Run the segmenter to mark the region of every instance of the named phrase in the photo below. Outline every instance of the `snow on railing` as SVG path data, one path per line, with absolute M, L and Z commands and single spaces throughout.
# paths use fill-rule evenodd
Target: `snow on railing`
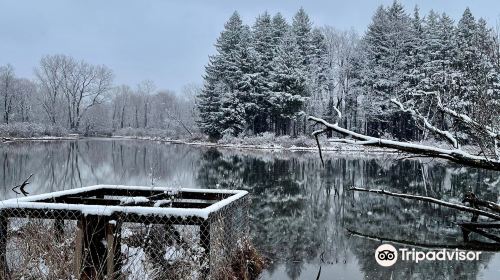
M 0 201 L 0 279 L 36 278 L 49 279 L 68 279 L 72 278 L 109 279 L 148 279 L 158 277 L 162 279 L 187 279 L 206 278 L 217 279 L 220 274 L 230 275 L 235 261 L 242 261 L 242 252 L 248 244 L 248 217 L 249 197 L 246 191 L 231 190 L 148 187 L 140 186 L 99 185 L 88 187 Z

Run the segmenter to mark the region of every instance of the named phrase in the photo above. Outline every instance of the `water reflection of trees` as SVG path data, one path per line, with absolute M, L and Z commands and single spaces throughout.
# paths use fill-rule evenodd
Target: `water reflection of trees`
M 382 269 L 374 260 L 373 253 L 380 243 L 369 239 L 348 235 L 344 229 L 349 228 L 370 234 L 404 240 L 431 241 L 435 244 L 456 244 L 461 242 L 461 233 L 453 222 L 459 219 L 457 212 L 432 205 L 367 194 L 353 193 L 345 190 L 352 185 L 393 190 L 406 193 L 424 194 L 447 200 L 458 200 L 470 186 L 479 196 L 496 201 L 498 194 L 490 185 L 496 177 L 494 172 L 459 167 L 435 161 L 429 163 L 417 160 L 397 160 L 392 157 L 368 158 L 337 157 L 326 160 L 324 169 L 317 158 L 306 154 L 280 154 L 260 157 L 234 152 L 210 150 L 203 154 L 198 177 L 200 185 L 224 188 L 239 188 L 248 190 L 253 194 L 252 217 L 252 231 L 256 245 L 274 261 L 270 268 L 271 272 L 280 264 L 285 264 L 288 276 L 293 279 L 298 278 L 305 263 L 332 263 L 351 262 L 354 256 L 358 261 L 361 269 L 369 279 L 388 279 L 392 273 L 396 279 L 426 278 L 426 275 L 436 275 L 436 279 L 473 279 L 477 275 L 480 265 L 489 261 L 490 255 L 484 253 L 480 262 L 437 262 L 414 265 L 400 263 L 390 269 Z
M 192 171 L 196 166 L 199 152 L 187 147 L 179 145 L 172 145 L 165 149 L 165 144 L 160 144 L 144 141 L 124 141 L 82 140 L 84 141 L 36 142 L 12 143 L 0 146 L 0 176 L 2 186 L 0 196 L 4 198 L 13 197 L 12 187 L 27 178 L 32 173 L 36 174 L 28 188 L 31 194 L 42 193 L 97 184 L 151 185 L 152 177 L 155 185 L 162 185 L 175 186 L 182 185 L 193 186 Z
M 498 196 L 499 177 L 496 173 L 446 164 L 440 161 L 410 160 L 398 160 L 393 156 L 331 156 L 322 167 L 315 153 L 276 153 L 204 149 L 181 145 L 170 145 L 144 141 L 82 140 L 44 143 L 34 142 L 4 144 L 0 146 L 0 177 L 2 198 L 15 196 L 10 188 L 22 181 L 31 173 L 36 173 L 28 190 L 32 193 L 40 193 L 101 183 L 137 185 L 150 185 L 153 176 L 155 185 L 212 187 L 250 190 L 253 195 L 251 225 L 255 244 L 274 261 L 270 268 L 271 273 L 284 263 L 289 277 L 295 279 L 299 277 L 306 264 L 335 263 L 357 263 L 367 279 L 383 279 L 392 273 L 399 278 L 425 278 L 426 274 L 436 275 L 436 279 L 475 278 L 482 264 L 486 264 L 491 256 L 482 256 L 480 262 L 461 263 L 447 262 L 424 263 L 416 265 L 399 263 L 390 269 L 382 269 L 374 262 L 373 253 L 379 242 L 347 234 L 345 228 L 376 236 L 402 240 L 454 244 L 461 241 L 461 234 L 453 223 L 459 219 L 458 212 L 420 202 L 416 203 L 394 198 L 344 191 L 351 186 L 385 189 L 400 192 L 426 195 L 448 200 L 460 201 L 463 192 L 470 187 L 482 198 L 497 202 Z

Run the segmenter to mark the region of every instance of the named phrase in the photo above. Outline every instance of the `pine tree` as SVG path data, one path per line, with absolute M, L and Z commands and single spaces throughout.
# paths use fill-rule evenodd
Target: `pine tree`
M 495 61 L 495 48 L 498 48 L 495 42 L 492 29 L 488 27 L 486 21 L 482 18 L 477 21 L 477 26 L 475 40 L 477 52 L 478 60 L 476 63 L 475 72 L 478 73 L 475 77 L 475 81 L 477 89 L 477 94 L 471 102 L 471 110 L 474 118 L 484 122 L 485 125 L 489 125 L 496 122 L 494 113 L 500 106 L 500 75 L 499 70 L 496 66 Z M 483 102 L 488 99 L 488 102 Z
M 411 21 L 411 30 L 409 38 L 410 42 L 408 49 L 409 57 L 405 66 L 404 64 L 405 72 L 405 79 L 408 85 L 403 91 L 410 92 L 414 92 L 420 89 L 420 82 L 424 76 L 423 70 L 423 66 L 426 54 L 425 52 L 424 37 L 424 31 L 423 22 L 420 16 L 419 10 L 417 5 L 414 10 L 414 15 Z
M 271 17 L 266 11 L 265 13 L 257 17 L 256 21 L 253 27 L 253 47 L 255 51 L 257 60 L 256 71 L 258 74 L 258 79 L 255 83 L 255 98 L 258 108 L 251 123 L 253 132 L 258 133 L 264 132 L 268 130 L 268 122 L 270 109 L 270 105 L 268 101 L 270 91 L 271 91 L 269 83 L 270 79 L 270 73 L 272 70 L 272 62 L 276 49 L 273 24 Z
M 475 86 L 475 76 L 479 74 L 476 65 L 479 60 L 476 42 L 477 37 L 477 24 L 469 8 L 467 8 L 464 12 L 456 28 L 456 55 L 453 62 L 455 72 L 454 75 L 454 95 L 450 97 L 454 99 L 455 106 L 465 106 L 473 97 L 477 95 L 477 89 Z
M 423 32 L 423 50 L 422 48 L 423 56 L 422 71 L 425 77 L 419 81 L 419 89 L 429 91 L 434 90 L 436 85 L 434 81 L 435 74 L 443 68 L 440 62 L 443 58 L 443 44 L 440 31 L 439 20 L 439 15 L 432 10 L 431 10 L 425 21 Z
M 312 24 L 308 16 L 303 8 L 300 8 L 298 12 L 294 16 L 291 29 L 297 45 L 299 51 L 300 57 L 303 59 L 302 64 L 307 67 L 311 62 L 311 56 L 313 52 L 312 40 L 311 35 L 312 28 Z
M 289 31 L 290 27 L 286 20 L 281 14 L 282 13 L 277 13 L 272 19 L 272 27 L 273 49 L 276 50 L 277 48 L 281 43 L 286 33 Z
M 307 99 L 306 92 L 306 78 L 302 67 L 303 60 L 300 54 L 300 50 L 296 41 L 296 38 L 292 32 L 287 32 L 277 50 L 276 56 L 273 61 L 273 70 L 271 74 L 272 90 L 270 97 L 271 109 L 273 120 L 275 124 L 275 132 L 278 134 L 289 134 L 291 126 L 291 121 L 295 119 L 305 103 Z
M 455 43 L 455 28 L 453 20 L 447 15 L 444 12 L 439 19 L 437 36 L 439 41 L 439 49 L 435 56 L 435 60 L 437 60 L 436 69 L 437 72 L 431 77 L 434 85 L 434 90 L 440 90 L 440 92 L 450 92 L 453 82 L 453 73 L 452 69 L 454 57 L 456 56 L 457 50 Z
M 308 68 L 309 78 L 308 91 L 311 93 L 308 107 L 308 114 L 322 114 L 325 110 L 325 101 L 330 95 L 330 89 L 332 86 L 332 75 L 331 73 L 332 69 L 328 62 L 328 50 L 324 36 L 319 29 L 315 28 L 311 33 L 311 43 L 310 64 Z
M 375 13 L 372 19 L 372 23 L 368 26 L 368 30 L 363 39 L 363 49 L 365 62 L 362 77 L 361 85 L 364 86 L 367 93 L 372 95 L 372 97 L 380 97 L 393 86 L 387 82 L 387 60 L 390 60 L 390 43 L 387 37 L 389 21 L 386 9 L 382 6 L 380 6 Z
M 274 43 L 273 25 L 271 17 L 266 11 L 264 14 L 258 16 L 255 23 L 253 27 L 253 46 L 259 57 L 259 59 L 262 69 L 259 69 L 267 75 L 271 67 L 270 63 L 273 58 L 275 41 Z
M 243 115 L 239 114 L 239 118 L 245 121 L 239 121 L 234 129 L 233 134 L 237 135 L 245 130 L 251 129 L 255 133 L 260 127 L 261 116 L 265 116 L 266 109 L 264 103 L 269 91 L 265 85 L 266 73 L 262 71 L 259 54 L 255 51 L 254 44 L 255 38 L 253 37 L 249 28 L 245 27 L 242 33 L 242 39 L 236 47 L 235 51 L 237 63 L 237 67 L 241 73 L 241 76 L 236 84 L 235 94 L 238 97 L 232 101 L 239 103 L 232 106 L 241 106 L 243 109 Z M 240 112 L 240 109 L 235 108 L 235 112 Z
M 401 116 L 397 111 L 388 101 L 389 99 L 405 93 L 412 84 L 417 82 L 411 80 L 417 78 L 415 65 L 416 61 L 412 54 L 418 50 L 413 47 L 416 32 L 410 18 L 405 12 L 401 4 L 395 1 L 389 8 L 379 7 L 376 12 L 362 42 L 363 46 L 364 67 L 362 71 L 360 84 L 367 93 L 365 100 L 370 103 L 368 114 L 376 117 L 377 121 L 370 121 L 367 126 L 367 133 L 374 134 L 389 132 L 398 137 L 408 138 L 409 134 L 413 134 L 413 131 L 406 131 L 408 116 Z
M 218 73 L 215 66 L 217 62 L 217 57 L 210 57 L 210 63 L 205 67 L 204 86 L 199 96 L 197 96 L 196 101 L 197 108 L 199 112 L 199 118 L 197 123 L 201 131 L 208 135 L 211 139 L 219 139 L 222 135 L 222 128 L 219 122 L 221 105 L 221 97 L 224 92 L 224 84 L 218 81 Z
M 226 132 L 239 133 L 244 126 L 243 121 L 245 118 L 239 114 L 244 114 L 244 109 L 238 108 L 234 108 L 235 102 L 239 105 L 236 94 L 238 90 L 238 84 L 242 79 L 243 73 L 239 64 L 239 57 L 238 52 L 243 39 L 248 40 L 242 36 L 249 36 L 248 27 L 244 26 L 237 12 L 234 12 L 228 21 L 224 26 L 224 30 L 221 34 L 216 43 L 217 54 L 210 57 L 209 63 L 206 67 L 206 73 L 204 77 L 204 87 L 201 94 L 198 97 L 198 108 L 200 112 L 200 118 L 198 122 L 201 130 L 212 138 L 217 139 L 221 137 Z

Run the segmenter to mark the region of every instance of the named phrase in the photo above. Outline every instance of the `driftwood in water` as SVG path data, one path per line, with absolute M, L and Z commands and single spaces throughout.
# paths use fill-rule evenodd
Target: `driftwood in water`
M 30 193 L 26 191 L 25 188 L 31 182 L 28 182 L 34 174 L 31 174 L 28 178 L 23 181 L 20 185 L 16 185 L 16 186 L 12 188 L 12 192 L 13 190 L 16 194 L 20 194 L 22 193 L 25 197 L 26 196 Z M 21 193 L 20 193 L 15 190 L 18 189 L 22 192 Z
M 384 237 L 376 235 L 368 234 L 360 232 L 347 228 L 346 227 L 346 231 L 351 235 L 384 242 L 389 242 L 406 246 L 411 246 L 423 248 L 428 249 L 434 249 L 438 248 L 443 249 L 449 249 L 470 250 L 491 251 L 495 251 L 495 252 L 500 250 L 500 245 L 497 243 L 492 243 L 477 241 L 472 241 L 465 244 L 455 243 L 457 244 L 442 244 L 424 243 L 406 240 L 396 239 Z
M 366 192 L 386 195 L 405 199 L 409 199 L 428 202 L 458 210 L 471 213 L 473 214 L 471 222 L 462 222 L 458 224 L 462 229 L 463 238 L 465 242 L 470 242 L 469 237 L 470 233 L 473 232 L 493 241 L 500 243 L 500 238 L 496 235 L 487 232 L 482 229 L 486 228 L 500 228 L 500 223 L 496 222 L 477 222 L 479 216 L 491 218 L 498 221 L 500 217 L 497 213 L 499 213 L 500 206 L 492 202 L 479 199 L 472 193 L 467 193 L 463 201 L 464 203 L 468 201 L 470 207 L 449 202 L 426 196 L 413 195 L 391 192 L 379 189 L 370 189 L 353 187 L 348 190 L 355 191 Z M 494 213 L 480 209 L 479 206 L 485 207 L 496 212 Z
M 474 193 L 470 192 L 468 192 L 465 196 L 462 202 L 464 203 L 468 203 L 472 206 L 483 207 L 487 208 L 495 212 L 500 213 L 500 205 L 496 204 L 496 203 L 481 199 L 478 198 Z
M 391 196 L 408 199 L 423 201 L 428 202 L 455 209 L 462 211 L 468 212 L 482 216 L 488 217 L 496 220 L 500 220 L 500 215 L 493 213 L 470 207 L 458 204 L 448 202 L 434 198 L 430 197 L 397 193 L 387 191 L 380 189 L 369 189 L 363 188 L 353 187 L 348 190 L 354 191 L 367 192 L 386 195 Z
M 463 233 L 464 241 L 469 242 L 469 236 L 470 232 L 473 232 L 499 243 L 500 243 L 500 237 L 497 236 L 493 234 L 487 232 L 479 228 L 483 227 L 480 223 L 476 223 L 477 225 L 472 226 L 470 222 L 468 226 L 465 222 L 458 225 L 462 227 Z

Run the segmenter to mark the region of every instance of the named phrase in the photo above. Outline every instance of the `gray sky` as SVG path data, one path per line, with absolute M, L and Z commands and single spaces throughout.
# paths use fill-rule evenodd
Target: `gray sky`
M 223 28 L 223 24 L 236 9 L 245 22 L 251 25 L 258 14 L 266 10 L 271 13 L 280 12 L 290 19 L 301 6 L 305 8 L 316 26 L 330 25 L 342 29 L 353 28 L 362 34 L 370 22 L 374 11 L 381 4 L 391 4 L 392 0 L 377 1 L 339 0 L 311 1 L 276 0 L 222 0 L 204 1 L 174 0 L 166 1 L 88 0 L 84 1 L 68 0 L 46 0 L 42 1 L 10 0 L 0 0 L 0 65 L 11 63 L 15 68 L 18 76 L 33 78 L 33 70 L 42 56 L 48 54 L 66 54 L 96 64 L 105 64 L 114 70 L 116 84 L 128 84 L 132 86 L 145 79 L 152 79 L 159 88 L 179 91 L 183 85 L 193 82 L 201 84 L 203 71 L 208 59 L 208 55 L 214 53 L 213 44 Z M 414 6 L 418 4 L 423 14 L 433 9 L 439 12 L 446 12 L 455 19 L 459 18 L 465 8 L 469 6 L 476 18 L 483 17 L 492 25 L 496 24 L 500 11 L 500 3 L 493 0 L 468 1 L 464 0 L 443 0 L 411 1 L 401 1 L 408 11 L 412 11 Z

